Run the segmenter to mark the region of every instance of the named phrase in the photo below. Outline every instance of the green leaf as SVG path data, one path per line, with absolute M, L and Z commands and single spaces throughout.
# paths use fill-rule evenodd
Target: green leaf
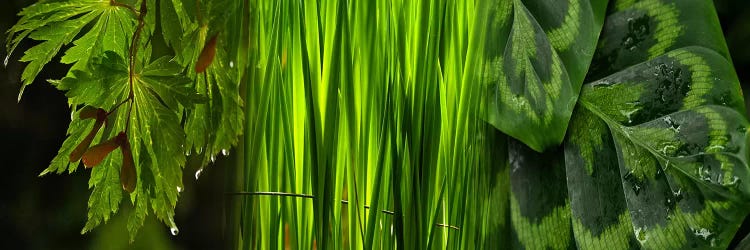
M 568 197 L 568 191 L 565 187 L 566 183 L 565 161 L 562 147 L 542 153 L 538 153 L 516 140 L 510 139 L 508 145 L 510 168 L 510 210 L 513 233 L 513 247 L 517 249 L 575 249 L 575 244 L 571 222 L 570 201 Z
M 609 211 L 598 214 L 590 213 L 592 200 L 579 198 L 580 205 L 572 208 L 587 215 L 575 218 L 590 222 L 578 225 L 580 231 L 599 232 L 610 230 L 628 232 L 624 225 L 632 224 L 634 238 L 644 247 L 674 249 L 697 246 L 703 248 L 724 248 L 731 240 L 747 212 L 750 189 L 745 183 L 750 177 L 747 164 L 747 121 L 740 111 L 742 100 L 737 79 L 728 61 L 719 54 L 701 47 L 686 47 L 666 54 L 584 86 L 580 100 L 580 110 L 572 124 L 574 128 L 566 150 L 569 157 L 569 171 L 581 181 L 570 189 L 580 192 L 586 189 L 574 189 L 592 182 L 612 191 Z M 579 241 L 594 248 L 604 235 L 584 234 L 576 237 Z M 602 159 L 617 159 L 619 172 L 614 172 L 614 166 L 597 164 Z M 633 242 L 619 234 L 619 242 L 623 248 Z M 623 196 L 618 191 L 615 174 L 619 175 Z M 596 218 L 611 223 L 589 223 Z M 626 208 L 630 215 L 629 220 L 624 212 Z
M 202 155 L 202 166 L 214 159 L 217 154 L 221 153 L 225 155 L 232 146 L 236 144 L 243 128 L 243 102 L 239 94 L 240 81 L 238 68 L 239 64 L 227 51 L 226 44 L 230 42 L 228 32 L 224 32 L 210 28 L 223 25 L 220 23 L 212 23 L 208 25 L 188 24 L 182 26 L 186 31 L 182 37 L 176 59 L 187 66 L 188 76 L 193 80 L 192 89 L 201 95 L 206 97 L 208 101 L 198 104 L 187 112 L 185 127 L 187 138 L 186 149 Z M 200 74 L 195 73 L 195 66 L 199 56 L 206 43 L 213 35 L 218 35 L 215 56 L 209 66 L 204 73 Z M 208 1 L 204 7 L 213 9 L 217 8 L 215 3 Z M 176 44 L 176 40 L 171 43 Z
M 729 60 L 712 4 L 704 1 L 680 1 L 668 4 L 658 1 L 617 1 L 607 19 L 591 71 L 587 78 L 597 80 L 583 86 L 565 146 L 569 190 L 571 194 L 574 231 L 578 245 L 585 249 L 612 248 L 625 249 L 641 247 L 651 249 L 726 248 L 748 212 L 750 193 L 748 163 L 747 132 L 748 124 L 738 80 Z
M 496 1 L 490 16 L 489 33 L 486 44 L 490 61 L 486 67 L 486 78 L 490 87 L 489 108 L 487 120 L 498 129 L 519 140 L 538 152 L 559 145 L 562 141 L 582 83 L 592 57 L 603 21 L 606 1 L 597 0 L 541 1 L 532 0 Z
M 89 0 L 75 0 L 62 2 L 38 3 L 26 8 L 19 13 L 21 17 L 17 24 L 8 30 L 9 38 L 6 43 L 9 57 L 24 38 L 29 38 L 42 42 L 26 50 L 20 61 L 29 63 L 25 68 L 22 74 L 23 85 L 19 94 L 20 99 L 26 86 L 32 83 L 43 67 L 59 52 L 61 48 L 73 42 L 73 46 L 69 48 L 61 59 L 61 63 L 74 64 L 72 69 L 80 69 L 85 67 L 88 61 L 95 56 L 99 56 L 105 51 L 113 51 L 124 57 L 126 56 L 129 39 L 135 27 L 134 13 L 126 7 L 111 5 L 109 1 Z
M 182 169 L 186 161 L 184 146 L 186 137 L 178 115 L 183 109 L 191 107 L 204 99 L 190 87 L 192 81 L 184 75 L 181 66 L 167 58 L 160 58 L 144 66 L 137 63 L 132 85 L 133 99 L 117 106 L 128 98 L 130 87 L 128 65 L 117 53 L 107 51 L 104 58 L 93 58 L 91 67 L 84 71 L 76 71 L 59 81 L 54 82 L 59 89 L 65 90 L 72 105 L 85 104 L 111 110 L 117 107 L 108 119 L 107 126 L 94 142 L 106 140 L 125 130 L 132 147 L 137 175 L 137 187 L 130 197 L 135 206 L 128 225 L 132 240 L 150 210 L 163 222 L 176 230 L 176 226 L 173 220 L 174 210 L 182 183 Z M 89 202 L 89 219 L 82 232 L 86 232 L 109 219 L 110 215 L 117 211 L 123 192 L 119 177 L 122 160 L 119 152 L 112 152 L 103 163 L 93 168 L 89 184 L 93 189 Z M 67 167 L 71 172 L 78 166 L 77 162 L 68 165 L 67 155 L 87 131 L 89 120 L 81 120 L 74 116 L 69 131 L 69 135 L 52 164 L 44 173 L 55 171 L 60 172 Z

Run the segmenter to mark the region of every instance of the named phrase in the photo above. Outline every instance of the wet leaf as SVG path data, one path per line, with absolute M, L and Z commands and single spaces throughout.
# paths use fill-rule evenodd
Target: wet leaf
M 567 176 L 576 242 L 583 249 L 616 248 L 678 249 L 693 248 L 726 248 L 748 211 L 750 194 L 748 163 L 747 132 L 748 124 L 738 80 L 729 60 L 712 4 L 704 1 L 678 1 L 670 3 L 652 0 L 639 2 L 615 1 L 606 21 L 592 68 L 587 78 L 595 80 L 583 86 L 565 145 Z
M 538 0 L 513 0 L 511 1 L 496 1 L 491 14 L 486 49 L 488 56 L 485 76 L 488 83 L 489 99 L 487 120 L 501 131 L 519 140 L 538 152 L 557 146 L 562 142 L 585 75 L 593 55 L 602 25 L 607 1 L 595 0 L 542 1 Z

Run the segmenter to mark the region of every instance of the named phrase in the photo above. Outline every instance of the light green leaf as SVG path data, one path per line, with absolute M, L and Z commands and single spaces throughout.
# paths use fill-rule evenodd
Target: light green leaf
M 488 40 L 485 44 L 489 60 L 486 67 L 486 79 L 489 85 L 489 107 L 487 120 L 501 131 L 521 141 L 538 152 L 557 146 L 562 142 L 571 115 L 577 99 L 579 90 L 591 60 L 603 21 L 604 12 L 607 2 L 598 0 L 540 1 L 496 1 L 490 16 Z
M 124 59 L 114 52 L 107 52 L 105 58 L 93 58 L 92 66 L 84 71 L 75 71 L 69 76 L 53 83 L 59 88 L 66 91 L 72 105 L 84 104 L 111 110 L 117 107 L 109 118 L 106 126 L 92 145 L 111 138 L 121 131 L 126 131 L 135 159 L 135 167 L 138 175 L 137 187 L 130 197 L 135 206 L 128 225 L 132 240 L 150 210 L 163 222 L 176 230 L 176 226 L 172 218 L 179 193 L 178 189 L 182 187 L 182 169 L 186 161 L 184 150 L 186 136 L 177 113 L 203 99 L 190 87 L 191 81 L 182 72 L 182 67 L 166 58 L 160 58 L 144 66 L 137 65 L 133 80 L 133 99 L 117 106 L 128 98 L 130 79 Z M 116 150 L 106 157 L 104 162 L 93 168 L 89 184 L 94 189 L 89 201 L 89 219 L 82 232 L 86 232 L 107 221 L 112 213 L 116 212 L 123 192 L 119 177 L 122 160 L 120 150 Z M 44 173 L 55 171 L 60 172 L 67 167 L 71 172 L 77 167 L 78 162 L 68 165 L 68 154 L 88 131 L 90 120 L 81 120 L 74 115 L 69 135 L 51 166 Z
M 207 98 L 207 102 L 196 104 L 194 108 L 187 112 L 185 127 L 187 138 L 186 149 L 202 155 L 202 166 L 215 158 L 218 153 L 226 154 L 227 150 L 237 143 L 238 137 L 242 134 L 243 122 L 243 102 L 239 94 L 239 87 L 240 81 L 238 71 L 234 68 L 238 66 L 236 61 L 229 56 L 225 45 L 229 36 L 224 32 L 210 30 L 207 26 L 196 27 L 183 37 L 182 44 L 184 60 L 182 64 L 187 65 L 188 76 L 195 80 L 191 85 L 194 91 Z M 216 54 L 213 60 L 204 73 L 199 74 L 195 73 L 195 65 L 204 45 L 213 35 L 218 35 L 216 47 Z
M 18 14 L 22 16 L 18 23 L 8 30 L 9 38 L 6 43 L 6 47 L 10 55 L 25 37 L 42 42 L 26 51 L 20 61 L 29 63 L 25 68 L 22 74 L 23 85 L 19 94 L 20 99 L 26 86 L 32 83 L 45 64 L 50 62 L 63 46 L 74 44 L 61 59 L 61 63 L 74 64 L 72 69 L 83 69 L 90 59 L 97 56 L 101 56 L 104 51 L 113 51 L 126 58 L 129 38 L 135 28 L 134 13 L 127 7 L 111 5 L 109 1 L 89 0 L 75 0 L 63 2 L 38 3 L 26 8 Z M 79 34 L 83 31 L 83 36 Z

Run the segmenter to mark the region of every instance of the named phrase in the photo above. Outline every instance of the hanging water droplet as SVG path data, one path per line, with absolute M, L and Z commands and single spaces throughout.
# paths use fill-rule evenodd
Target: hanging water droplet
M 175 236 L 179 234 L 179 229 L 176 227 L 171 227 L 170 230 L 172 235 Z
M 203 168 L 201 168 L 195 172 L 195 179 L 198 180 L 203 170 Z
M 176 188 L 178 193 L 182 192 L 183 189 L 181 188 L 183 187 L 177 186 Z
M 227 149 L 222 149 L 221 151 L 222 155 L 227 156 L 228 156 L 229 153 Z
M 234 67 L 234 63 L 235 62 L 231 61 L 229 63 L 230 68 L 233 68 Z
M 9 62 L 10 55 L 11 54 L 7 55 L 6 56 L 3 63 L 5 68 L 6 66 L 7 68 L 7 66 Z
M 210 160 L 213 164 L 215 161 L 215 156 L 211 156 L 210 159 Z

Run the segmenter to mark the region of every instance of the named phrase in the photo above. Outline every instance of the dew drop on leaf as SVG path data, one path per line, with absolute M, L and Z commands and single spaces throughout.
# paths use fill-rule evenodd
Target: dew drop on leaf
M 215 156 L 211 156 L 210 159 L 210 160 L 213 164 L 215 161 Z
M 699 237 L 704 238 L 702 239 L 707 240 L 712 236 L 712 232 L 705 228 L 702 228 L 698 229 L 693 229 L 694 234 Z
M 183 189 L 181 188 L 183 187 L 177 186 L 176 189 L 178 193 L 182 192 Z
M 648 238 L 647 236 L 644 228 L 638 227 L 640 228 L 635 228 L 635 230 L 634 232 L 638 241 L 642 244 L 646 242 Z
M 234 67 L 234 63 L 235 62 L 231 61 L 229 63 L 230 68 L 233 68 Z
M 723 186 L 729 187 L 733 187 L 737 188 L 741 182 L 741 181 L 738 176 L 733 176 L 731 180 L 725 181 L 723 184 Z
M 170 231 L 173 236 L 175 236 L 179 234 L 179 230 L 178 228 L 173 226 L 173 227 L 170 228 Z
M 9 62 L 9 59 L 10 55 L 7 55 L 4 60 L 4 67 L 8 67 L 7 66 Z
M 195 179 L 198 180 L 203 170 L 203 168 L 201 168 L 195 172 Z
M 623 177 L 624 180 L 628 182 L 631 186 L 632 189 L 635 194 L 635 195 L 639 195 L 640 191 L 642 188 L 642 183 L 631 171 L 624 176 Z
M 221 151 L 222 155 L 227 156 L 228 156 L 229 153 L 227 149 L 222 149 Z

